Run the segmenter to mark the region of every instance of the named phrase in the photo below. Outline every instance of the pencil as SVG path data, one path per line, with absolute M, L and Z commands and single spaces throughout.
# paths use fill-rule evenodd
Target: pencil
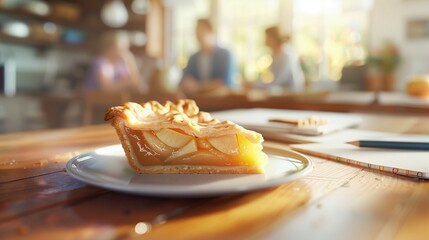
M 348 143 L 359 147 L 378 148 L 401 149 L 416 150 L 429 150 L 429 142 L 409 142 L 391 141 L 387 141 L 367 140 L 359 140 L 361 141 L 356 141 L 350 142 Z

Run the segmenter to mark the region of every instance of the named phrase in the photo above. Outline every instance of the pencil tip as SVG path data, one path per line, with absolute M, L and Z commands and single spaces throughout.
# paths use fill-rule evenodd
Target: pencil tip
M 356 145 L 354 146 L 359 146 L 359 141 L 350 141 L 352 142 L 347 142 L 347 144 Z

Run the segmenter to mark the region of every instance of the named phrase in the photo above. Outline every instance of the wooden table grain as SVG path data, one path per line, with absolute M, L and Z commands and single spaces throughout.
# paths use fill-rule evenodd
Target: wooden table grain
M 108 124 L 73 129 L 41 131 L 0 135 L 0 239 L 429 239 L 429 182 L 400 177 L 313 157 L 314 169 L 307 177 L 273 188 L 239 195 L 210 198 L 161 198 L 137 196 L 113 192 L 85 184 L 68 176 L 64 169 L 66 163 L 71 157 L 98 147 L 119 143 L 113 130 Z M 360 128 L 396 132 L 429 134 L 429 122 L 426 117 L 421 117 L 366 114 Z M 287 143 L 267 142 L 267 144 L 287 148 Z

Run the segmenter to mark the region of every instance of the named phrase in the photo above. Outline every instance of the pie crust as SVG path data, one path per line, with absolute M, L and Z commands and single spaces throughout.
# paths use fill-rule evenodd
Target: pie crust
M 194 100 L 184 99 L 174 103 L 168 101 L 164 104 L 154 101 L 140 104 L 129 102 L 121 106 L 112 107 L 106 111 L 104 118 L 115 128 L 120 140 L 130 166 L 138 173 L 263 173 L 263 167 L 267 161 L 267 157 L 262 151 L 263 138 L 261 134 L 246 129 L 230 121 L 221 121 L 212 117 L 209 113 L 200 111 Z

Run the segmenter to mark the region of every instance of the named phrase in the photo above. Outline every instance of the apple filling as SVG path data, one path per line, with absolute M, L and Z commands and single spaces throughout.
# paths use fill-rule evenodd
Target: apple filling
M 261 152 L 262 146 L 251 142 L 245 138 L 237 134 L 230 134 L 217 137 L 203 138 L 188 135 L 179 129 L 172 129 L 166 128 L 158 131 L 144 130 L 136 130 L 125 126 L 125 132 L 134 153 L 142 166 L 167 165 L 187 165 L 210 166 L 259 166 L 265 163 L 266 159 L 266 155 Z

